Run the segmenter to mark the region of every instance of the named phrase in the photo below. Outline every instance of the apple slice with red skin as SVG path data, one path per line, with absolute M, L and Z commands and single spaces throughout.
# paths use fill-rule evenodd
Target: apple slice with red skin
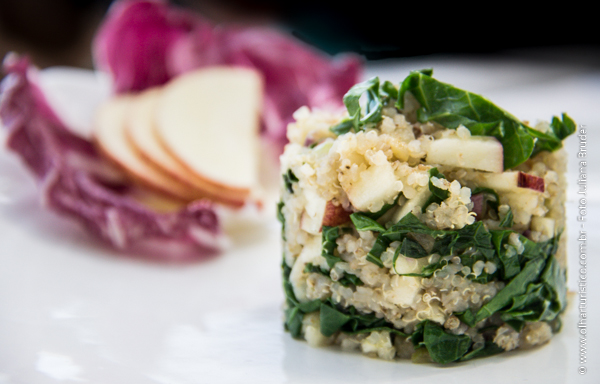
M 332 200 L 327 202 L 325 209 L 325 212 L 323 217 L 322 226 L 334 227 L 339 225 L 344 224 L 350 221 L 350 216 L 353 212 L 345 210 L 341 204 L 339 205 L 334 204 Z
M 506 171 L 508 172 L 499 173 L 479 174 L 481 175 L 477 181 L 476 179 L 476 184 L 481 187 L 491 188 L 497 191 L 514 191 L 518 188 L 524 188 L 543 193 L 545 190 L 545 184 L 543 178 L 525 173 L 520 171 Z
M 541 192 L 545 192 L 545 184 L 543 178 L 528 174 L 522 172 L 518 172 L 518 179 L 517 183 L 518 187 L 532 189 Z

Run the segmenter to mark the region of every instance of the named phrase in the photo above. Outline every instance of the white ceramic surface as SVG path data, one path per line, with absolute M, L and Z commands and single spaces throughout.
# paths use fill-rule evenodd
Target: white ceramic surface
M 600 383 L 600 285 L 594 277 L 600 270 L 599 242 L 593 235 L 588 242 L 590 295 L 587 375 L 579 375 L 577 308 L 573 306 L 566 315 L 563 331 L 548 344 L 532 351 L 518 352 L 445 367 L 412 364 L 404 361 L 387 362 L 329 349 L 311 349 L 306 343 L 293 340 L 282 328 L 279 225 L 273 218 L 234 238 L 232 249 L 217 258 L 206 262 L 184 265 L 166 265 L 125 258 L 87 236 L 77 225 L 41 208 L 33 179 L 15 157 L 2 148 L 0 152 L 0 384 L 76 382 L 95 383 L 150 383 L 171 384 L 204 383 L 429 383 Z M 600 102 L 600 73 L 578 68 L 539 66 L 513 62 L 492 62 L 436 58 L 370 64 L 367 73 L 398 82 L 409 70 L 434 66 L 438 79 L 482 93 L 520 118 L 535 120 L 565 111 L 591 131 L 588 137 L 590 153 L 587 233 L 596 234 L 600 229 L 598 216 L 600 172 L 600 153 L 592 149 L 600 146 L 599 117 L 596 110 Z M 85 137 L 93 106 L 107 94 L 106 85 L 92 74 L 64 68 L 42 71 L 42 82 L 67 121 L 72 122 Z M 577 137 L 568 140 L 570 166 L 568 211 L 569 215 L 570 289 L 577 290 L 577 241 L 576 159 Z M 67 104 L 82 113 L 69 115 Z

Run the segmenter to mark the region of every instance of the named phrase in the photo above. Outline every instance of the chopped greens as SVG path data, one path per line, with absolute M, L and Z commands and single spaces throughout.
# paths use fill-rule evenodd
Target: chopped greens
M 340 227 L 334 227 L 322 226 L 322 256 L 326 259 L 327 263 L 330 268 L 334 266 L 337 262 L 342 260 L 337 256 L 335 255 L 336 243 L 337 238 L 340 236 Z
M 352 306 L 345 308 L 339 308 L 330 298 L 327 301 L 321 302 L 320 311 L 320 331 L 325 336 L 330 336 L 339 331 L 350 334 L 363 333 L 377 331 L 387 331 L 404 337 L 409 336 L 404 333 L 394 328 L 392 324 L 387 322 L 384 318 L 378 318 L 373 314 L 365 314 L 361 313 Z
M 460 314 L 461 320 L 471 326 L 500 311 L 503 320 L 519 330 L 526 321 L 551 321 L 565 308 L 566 282 L 564 270 L 559 267 L 553 256 L 557 248 L 558 236 L 546 242 L 536 243 L 520 235 L 520 239 L 525 249 L 520 256 L 517 251 L 508 241 L 509 236 L 514 232 L 510 230 L 500 230 L 488 231 L 481 222 L 476 222 L 457 230 L 432 230 L 410 212 L 398 222 L 385 231 L 364 219 L 356 224 L 357 229 L 376 230 L 380 233 L 366 259 L 383 268 L 380 256 L 392 241 L 400 241 L 393 258 L 394 265 L 400 255 L 412 258 L 421 258 L 435 253 L 444 256 L 458 256 L 464 266 L 472 268 L 477 261 L 491 261 L 498 267 L 494 273 L 481 272 L 478 276 L 472 273 L 465 277 L 479 283 L 486 283 L 496 276 L 502 276 L 508 283 L 497 295 L 475 313 L 467 311 Z M 449 263 L 447 258 L 441 258 L 436 262 L 425 266 L 420 274 L 412 273 L 406 275 L 428 277 Z
M 343 277 L 337 280 L 337 282 L 346 287 L 355 286 L 360 286 L 364 284 L 358 276 L 349 273 L 345 273 Z M 318 273 L 331 279 L 330 271 L 323 269 L 318 266 L 316 266 L 311 263 L 306 263 L 304 270 L 305 273 Z
M 350 215 L 351 220 L 355 227 L 359 231 L 367 231 L 384 232 L 385 228 L 375 220 L 362 213 L 357 212 Z
M 369 125 L 376 125 L 382 118 L 382 110 L 384 105 L 388 103 L 391 99 L 397 99 L 398 95 L 398 90 L 391 82 L 387 81 L 380 85 L 380 81 L 378 77 L 374 77 L 355 85 L 345 94 L 343 100 L 348 112 L 349 116 L 336 125 L 331 127 L 329 130 L 337 135 L 341 135 L 352 131 L 357 132 L 364 129 Z M 363 115 L 360 100 L 363 95 L 367 96 Z
M 513 216 L 512 209 L 509 208 L 509 209 L 505 216 L 500 222 L 499 226 L 503 228 L 509 228 L 513 226 L 513 221 L 514 217 Z
M 430 180 L 428 185 L 431 195 L 427 201 L 423 204 L 422 208 L 422 212 L 425 212 L 428 206 L 433 203 L 440 203 L 445 200 L 450 196 L 450 192 L 435 186 L 431 180 L 432 177 L 435 177 L 439 179 L 445 179 L 445 176 L 441 173 L 440 173 L 436 167 L 429 169 Z
M 573 120 L 563 112 L 562 118 L 553 117 L 549 131 L 544 133 L 527 126 L 519 120 L 484 97 L 441 82 L 433 78 L 431 69 L 411 72 L 400 85 L 398 90 L 389 80 L 380 85 L 379 77 L 374 77 L 355 85 L 344 95 L 344 103 L 350 115 L 329 129 L 338 136 L 352 131 L 357 132 L 369 126 L 374 127 L 382 118 L 382 107 L 392 100 L 396 100 L 396 107 L 403 110 L 406 93 L 410 93 L 420 104 L 417 114 L 418 122 L 435 122 L 449 129 L 456 129 L 461 125 L 469 129 L 472 135 L 483 136 L 493 136 L 502 143 L 504 156 L 504 169 L 513 168 L 542 151 L 553 151 L 561 147 L 563 139 L 575 132 L 576 126 Z M 361 107 L 360 99 L 364 94 L 366 98 L 365 106 Z
M 277 205 L 277 216 L 278 222 L 279 220 L 282 226 L 281 235 L 281 236 L 284 241 L 286 240 L 285 235 L 285 217 L 282 210 L 283 210 L 284 205 L 285 205 L 283 201 L 280 201 Z
M 284 261 L 282 265 L 283 279 L 283 286 L 286 299 L 286 303 L 287 307 L 285 311 L 285 327 L 291 334 L 295 338 L 299 338 L 301 335 L 301 327 L 304 314 L 318 310 L 321 302 L 318 300 L 302 303 L 297 300 L 293 290 L 292 284 L 289 280 L 291 269 Z
M 293 187 L 293 183 L 300 181 L 292 171 L 293 170 L 289 169 L 288 170 L 283 176 L 284 184 L 286 188 L 286 190 L 290 193 L 294 193 Z
M 337 134 L 345 133 L 352 129 L 359 131 L 365 124 L 372 123 L 376 123 L 380 121 L 382 117 L 382 110 L 383 106 L 379 90 L 380 85 L 378 76 L 355 85 L 345 94 L 343 100 L 349 114 L 348 118 L 344 120 L 339 124 L 330 129 Z M 363 117 L 360 102 L 360 97 L 364 94 L 367 99 L 365 107 L 365 112 Z
M 490 356 L 498 354 L 505 351 L 499 346 L 492 341 L 486 341 L 482 347 L 475 349 L 467 353 L 460 358 L 459 361 L 466 361 L 478 358 Z
M 401 83 L 396 106 L 400 109 L 404 108 L 404 96 L 408 91 L 420 103 L 420 107 L 417 111 L 417 119 L 421 122 L 435 122 L 449 129 L 455 129 L 462 125 L 470 130 L 472 135 L 493 136 L 497 138 L 503 146 L 504 154 L 504 169 L 510 169 L 524 162 L 532 156 L 543 150 L 553 151 L 561 147 L 561 140 L 575 131 L 575 124 L 566 114 L 562 115 L 563 119 L 553 118 L 550 133 L 543 133 L 527 126 L 510 114 L 483 97 L 441 82 L 431 77 L 432 70 L 414 71 Z

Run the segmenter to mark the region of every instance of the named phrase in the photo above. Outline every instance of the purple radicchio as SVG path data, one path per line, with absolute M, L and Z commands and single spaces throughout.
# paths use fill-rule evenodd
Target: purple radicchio
M 51 210 L 80 221 L 88 231 L 118 249 L 122 249 L 160 260 L 176 260 L 206 257 L 220 251 L 223 241 L 217 215 L 210 202 L 197 200 L 175 213 L 157 213 L 139 202 L 133 197 L 134 187 L 122 183 L 116 171 L 100 157 L 92 143 L 73 134 L 60 120 L 49 106 L 41 90 L 34 82 L 35 70 L 26 58 L 19 58 L 13 55 L 5 58 L 4 69 L 7 75 L 0 84 L 0 119 L 8 134 L 6 143 L 8 148 L 18 154 L 35 176 L 41 191 L 43 203 Z

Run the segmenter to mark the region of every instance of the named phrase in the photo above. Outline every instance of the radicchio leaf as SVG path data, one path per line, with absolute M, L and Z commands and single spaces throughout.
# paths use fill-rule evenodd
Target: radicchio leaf
M 325 108 L 342 106 L 343 95 L 361 78 L 361 60 L 350 56 L 338 58 L 333 60 L 305 45 L 274 30 L 261 28 L 217 27 L 197 14 L 168 5 L 166 1 L 127 0 L 114 3 L 94 42 L 93 51 L 98 68 L 109 73 L 113 78 L 115 92 L 137 91 L 164 83 L 175 76 L 200 67 L 217 64 L 245 66 L 258 69 L 265 78 L 265 96 L 262 118 L 262 132 L 265 137 L 282 144 L 286 141 L 285 135 L 287 124 L 292 121 L 292 113 L 302 106 Z
M 133 251 L 148 251 L 147 256 L 164 260 L 199 258 L 213 254 L 220 249 L 223 241 L 218 218 L 210 202 L 197 200 L 176 213 L 158 213 L 137 202 L 130 193 L 132 189 L 121 183 L 109 164 L 100 157 L 92 143 L 73 134 L 60 120 L 49 106 L 41 90 L 35 83 L 35 69 L 29 65 L 28 59 L 9 55 L 4 61 L 4 69 L 7 75 L 0 84 L 0 119 L 8 134 L 6 143 L 8 148 L 18 154 L 35 176 L 41 191 L 43 203 L 53 211 L 80 221 L 89 232 L 118 249 Z

